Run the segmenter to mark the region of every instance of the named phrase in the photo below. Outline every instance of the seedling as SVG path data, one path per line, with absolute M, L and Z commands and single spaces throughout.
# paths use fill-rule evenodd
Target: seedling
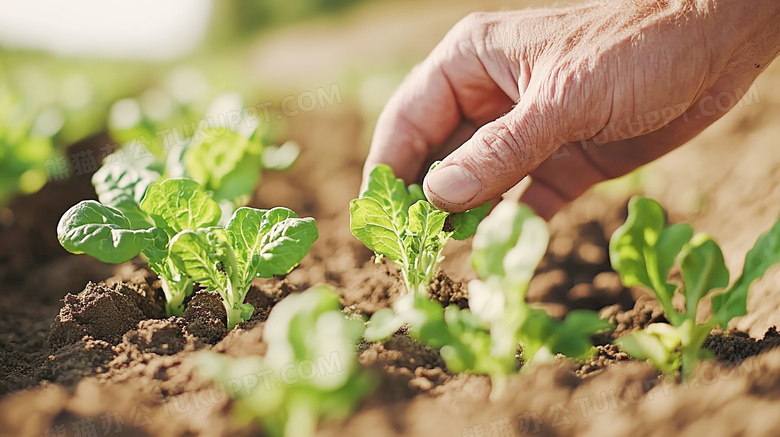
M 426 200 L 419 185 L 406 186 L 403 180 L 395 177 L 389 166 L 379 165 L 371 171 L 367 188 L 358 199 L 352 200 L 350 204 L 350 228 L 353 235 L 375 253 L 378 261 L 384 256 L 394 262 L 400 269 L 408 293 L 419 293 L 426 294 L 436 270 L 443 259 L 442 253 L 449 239 L 463 240 L 472 235 L 480 221 L 485 217 L 489 208 L 487 204 L 463 213 L 451 214 L 438 210 Z
M 249 318 L 254 310 L 251 304 L 243 302 L 254 278 L 287 274 L 302 260 L 318 237 L 318 232 L 313 218 L 298 218 L 293 211 L 286 208 L 276 208 L 265 210 L 242 207 L 237 209 L 224 228 L 215 227 L 193 230 L 185 229 L 176 234 L 170 242 L 169 253 L 175 265 L 194 281 L 210 290 L 219 291 L 226 309 L 228 329 L 232 329 L 238 323 Z
M 478 226 L 473 243 L 472 263 L 480 278 L 469 283 L 469 309 L 463 311 L 453 305 L 443 310 L 439 303 L 420 293 L 404 297 L 394 303 L 394 308 L 381 310 L 373 315 L 365 334 L 366 340 L 375 341 L 389 337 L 404 324 L 408 324 L 410 336 L 434 348 L 441 348 L 441 354 L 450 371 L 490 375 L 493 385 L 492 397 L 501 393 L 507 376 L 516 372 L 518 343 L 522 346 L 522 356 L 527 368 L 535 364 L 549 361 L 558 353 L 573 357 L 585 357 L 593 350 L 590 335 L 610 328 L 610 324 L 590 311 L 573 311 L 561 322 L 551 318 L 542 310 L 534 308 L 525 302 L 527 288 L 537 266 L 546 250 L 549 238 L 545 222 L 527 207 L 511 202 L 503 202 Z
M 682 377 L 687 378 L 697 360 L 709 357 L 710 353 L 701 347 L 714 326 L 727 328 L 730 320 L 745 314 L 748 290 L 752 282 L 761 277 L 768 268 L 780 261 L 780 220 L 768 231 L 759 237 L 754 246 L 747 254 L 742 275 L 731 287 L 722 292 L 715 292 L 728 286 L 729 276 L 720 247 L 711 237 L 705 234 L 694 235 L 691 226 L 687 224 L 666 225 L 666 213 L 659 203 L 647 198 L 635 197 L 628 204 L 628 219 L 612 236 L 609 249 L 612 266 L 619 273 L 624 286 L 641 286 L 654 292 L 664 310 L 669 324 L 657 323 L 620 338 L 616 342 L 627 353 L 636 359 L 649 360 L 661 371 L 670 375 L 682 368 Z M 668 282 L 669 273 L 676 261 L 683 280 L 678 284 Z M 679 311 L 673 306 L 672 299 L 676 292 L 685 297 L 685 310 Z M 712 295 L 711 303 L 712 315 L 706 316 L 699 303 L 708 295 Z
M 252 376 L 257 384 L 229 393 L 236 399 L 232 405 L 234 413 L 241 420 L 259 419 L 269 436 L 277 437 L 302 437 L 313 435 L 320 419 L 337 419 L 347 416 L 363 398 L 371 392 L 375 385 L 371 375 L 362 370 L 356 356 L 356 343 L 362 333 L 364 324 L 362 320 L 347 319 L 341 311 L 337 292 L 326 286 L 317 286 L 300 294 L 288 296 L 273 308 L 263 330 L 264 341 L 268 344 L 267 354 L 262 358 L 254 356 L 235 359 L 211 352 L 199 352 L 197 367 L 200 374 L 230 387 L 234 381 L 248 381 Z
M 222 214 L 219 206 L 197 182 L 187 179 L 170 179 L 149 185 L 139 203 L 132 197 L 118 195 L 112 198 L 115 207 L 90 200 L 81 202 L 67 211 L 58 224 L 58 239 L 65 249 L 75 254 L 85 253 L 105 262 L 122 263 L 140 254 L 148 261 L 150 269 L 160 277 L 166 300 L 166 313 L 179 316 L 183 310 L 183 301 L 192 291 L 194 281 L 221 294 L 227 311 L 229 329 L 252 314 L 251 305 L 242 303 L 254 277 L 287 273 L 300 262 L 318 236 L 314 219 L 308 218 L 301 219 L 288 209 L 278 207 L 268 211 L 239 207 L 223 229 L 217 226 Z M 144 180 L 140 171 L 131 178 Z
M 183 262 L 173 263 L 182 257 L 169 254 L 169 243 L 181 230 L 193 231 L 226 223 L 236 217 L 235 209 L 247 202 L 259 179 L 262 167 L 281 169 L 292 164 L 297 156 L 298 146 L 287 144 L 281 147 L 266 146 L 258 129 L 248 139 L 233 131 L 212 129 L 200 132 L 198 142 L 190 142 L 186 147 L 154 148 L 156 155 L 142 142 L 136 139 L 105 158 L 103 166 L 93 175 L 92 181 L 100 202 L 82 202 L 64 215 L 57 230 L 61 244 L 73 253 L 87 253 L 105 262 L 123 262 L 141 253 L 147 260 L 150 268 L 160 277 L 166 300 L 167 315 L 180 315 L 183 310 L 183 301 L 193 291 L 193 279 L 180 270 Z M 239 310 L 249 286 L 247 281 L 235 282 L 240 276 L 272 274 L 264 271 L 250 272 L 245 265 L 239 265 L 240 270 L 231 270 L 232 280 L 227 283 L 204 282 L 204 287 L 212 286 L 222 294 L 228 313 L 228 324 L 231 328 L 252 313 L 246 305 Z M 155 205 L 154 197 L 160 194 L 147 192 L 166 175 L 176 177 L 162 182 L 167 186 L 165 205 Z M 197 215 L 199 220 L 183 223 L 176 222 L 176 215 Z M 119 235 L 120 230 L 134 232 L 122 234 L 121 241 L 99 241 L 102 236 Z M 78 232 L 95 232 L 87 241 L 71 241 Z M 151 208 L 171 210 L 168 218 L 163 218 Z M 225 244 L 219 237 L 207 240 L 222 248 Z M 299 242 L 304 256 L 312 242 Z M 219 250 L 219 255 L 230 256 L 226 250 Z M 183 211 L 191 207 L 199 207 L 199 211 Z M 297 218 L 290 210 L 287 218 Z M 299 258 L 288 268 L 292 268 L 299 262 Z M 193 176 L 195 181 L 185 178 Z

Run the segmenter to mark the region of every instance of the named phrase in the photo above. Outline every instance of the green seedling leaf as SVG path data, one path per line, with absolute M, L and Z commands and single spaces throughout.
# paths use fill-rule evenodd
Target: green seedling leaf
M 311 288 L 304 293 L 288 296 L 292 299 L 285 298 L 273 309 L 266 323 L 268 330 L 264 335 L 264 340 L 274 347 L 280 349 L 271 351 L 278 356 L 281 362 L 289 362 L 314 357 L 317 346 L 304 336 L 307 333 L 311 334 L 316 324 L 316 319 L 329 312 L 339 312 L 341 308 L 338 294 L 330 287 L 322 285 Z
M 166 230 L 171 237 L 182 230 L 193 230 L 217 225 L 221 216 L 221 208 L 197 182 L 189 179 L 169 179 L 160 183 L 156 183 L 149 186 L 147 193 L 141 203 L 141 208 L 152 217 L 156 225 Z
M 453 337 L 448 328 L 444 316 L 444 311 L 440 304 L 419 293 L 415 293 L 399 301 L 399 307 L 396 311 L 404 317 L 405 321 L 409 324 L 410 328 L 409 332 L 412 337 L 434 348 L 440 348 L 445 345 L 453 342 Z M 409 311 L 402 308 L 410 302 L 412 303 L 412 307 Z
M 533 213 L 527 206 L 505 201 L 500 203 L 494 210 L 478 227 L 473 243 L 472 264 L 480 277 L 484 279 L 492 277 L 508 278 L 512 282 L 527 284 L 546 250 L 549 239 L 549 234 L 544 221 Z
M 253 192 L 259 180 L 263 160 L 262 155 L 262 147 L 236 132 L 230 131 L 224 132 L 207 128 L 202 136 L 203 140 L 188 147 L 184 157 L 188 175 L 198 182 L 207 190 L 214 192 L 215 201 L 226 200 L 232 200 L 241 196 L 248 196 Z
M 402 263 L 406 262 L 406 255 L 400 230 L 393 219 L 385 210 L 380 202 L 373 198 L 361 198 L 350 201 L 350 229 L 354 236 L 373 252 L 386 256 L 392 261 Z
M 88 200 L 71 207 L 60 220 L 57 229 L 58 240 L 63 247 L 71 253 L 78 254 L 85 253 L 104 262 L 113 263 L 120 263 L 130 260 L 154 242 L 157 236 L 158 229 L 148 229 L 134 230 L 129 220 L 117 209 L 103 205 L 96 201 Z
M 380 208 L 394 225 L 394 229 L 399 230 L 405 229 L 407 225 L 408 214 L 408 210 L 411 205 L 411 201 L 409 193 L 403 180 L 395 177 L 390 167 L 383 164 L 374 168 L 369 175 L 369 182 L 365 191 L 361 194 L 361 198 L 369 198 L 373 199 L 378 203 Z
M 252 304 L 248 303 L 243 303 L 245 304 L 240 305 L 241 312 L 240 316 L 242 320 L 247 320 L 251 317 L 254 312 L 254 307 Z
M 260 180 L 260 165 L 257 159 L 244 159 L 237 163 L 234 170 L 224 176 L 221 181 L 218 189 L 213 190 L 213 198 L 220 203 L 225 202 L 240 205 L 246 204 L 251 197 Z
M 657 274 L 656 275 L 663 284 L 667 292 L 671 297 L 677 287 L 675 285 L 666 283 L 669 272 L 674 264 L 676 258 L 681 251 L 685 244 L 689 242 L 693 236 L 693 228 L 688 224 L 674 224 L 663 229 L 653 250 Z
M 262 245 L 262 238 L 269 233 L 274 226 L 290 218 L 298 218 L 297 214 L 289 209 L 281 207 L 274 208 L 270 210 L 263 210 L 246 207 L 241 207 L 234 212 L 231 218 L 225 226 L 225 229 L 231 231 L 237 239 L 232 242 L 234 246 L 240 249 L 244 257 L 260 252 Z
M 631 199 L 628 205 L 628 217 L 623 225 L 616 230 L 611 239 L 609 249 L 612 266 L 620 275 L 622 281 L 625 286 L 643 285 L 649 289 L 658 291 L 648 275 L 648 261 L 646 257 L 656 244 L 665 225 L 665 210 L 654 200 L 638 197 Z
M 155 237 L 151 244 L 143 250 L 143 254 L 146 258 L 149 265 L 150 269 L 159 275 L 170 280 L 176 275 L 173 273 L 172 266 L 168 257 L 168 245 L 170 241 L 167 234 L 162 230 L 158 228 L 153 228 L 157 230 L 155 233 Z
M 448 214 L 435 208 L 435 207 L 426 201 L 420 200 L 413 204 L 408 211 L 409 216 L 408 231 L 411 233 L 422 237 L 422 241 L 428 242 L 442 231 L 444 224 Z
M 227 237 L 221 229 L 215 227 L 214 229 L 197 231 L 185 230 L 177 234 L 171 241 L 169 247 L 169 255 L 177 267 L 194 281 L 211 290 L 223 290 L 227 287 L 226 276 L 219 271 L 220 267 L 218 254 L 220 250 L 218 240 L 224 241 Z
M 692 231 L 689 225 L 675 225 L 665 228 L 665 211 L 658 203 L 651 199 L 639 197 L 631 198 L 628 207 L 628 217 L 625 223 L 615 232 L 610 240 L 609 248 L 610 258 L 613 268 L 620 274 L 621 280 L 625 286 L 642 285 L 653 291 L 661 303 L 670 321 L 676 325 L 682 322 L 680 316 L 674 309 L 671 300 L 676 287 L 672 284 L 667 283 L 667 277 L 677 255 L 685 244 L 691 239 Z
M 728 323 L 732 318 L 745 315 L 748 290 L 752 283 L 763 276 L 766 270 L 771 266 L 780 262 L 780 218 L 773 227 L 759 237 L 754 246 L 747 254 L 742 274 L 727 292 L 713 296 L 712 303 L 713 312 L 718 323 L 724 328 L 728 327 Z
M 685 291 L 688 318 L 694 321 L 699 301 L 713 289 L 727 287 L 729 280 L 729 273 L 725 265 L 720 247 L 707 234 L 701 234 L 696 236 L 681 249 L 679 260 Z
M 590 338 L 594 335 L 613 328 L 613 325 L 606 320 L 600 319 L 597 313 L 587 310 L 575 310 L 570 312 L 563 321 L 558 321 L 552 318 L 542 310 L 532 309 L 521 327 L 520 336 L 523 348 L 523 359 L 534 364 L 538 364 L 557 354 L 584 359 L 589 355 L 593 348 Z M 543 352 L 541 356 L 537 357 L 539 352 Z
M 462 311 L 456 306 L 449 306 L 444 312 L 446 324 L 452 339 L 441 348 L 441 354 L 446 363 L 449 371 L 459 373 L 463 372 L 474 373 L 490 373 L 490 366 L 481 367 L 481 356 L 490 355 L 490 336 L 486 329 L 474 329 L 473 316 L 469 311 Z
M 453 233 L 452 238 L 456 240 L 464 240 L 472 236 L 476 231 L 479 224 L 487 215 L 490 210 L 490 203 L 488 202 L 476 208 L 460 213 L 450 214 L 449 219 L 453 229 Z
M 409 204 L 413 204 L 421 200 L 427 200 L 423 190 L 422 186 L 418 184 L 410 184 L 407 188 L 409 195 Z
M 436 259 L 426 258 L 426 254 L 438 254 L 442 240 L 440 236 L 448 213 L 438 210 L 426 201 L 418 201 L 409 208 L 409 219 L 407 231 L 409 236 L 405 239 L 405 249 L 413 269 L 418 274 L 417 279 L 412 282 L 415 284 L 420 283 L 427 287 L 430 282 L 430 278 L 426 284 L 425 277 L 429 272 L 429 268 Z
M 259 255 L 264 259 L 256 273 L 260 277 L 268 277 L 286 274 L 296 267 L 310 250 L 313 244 L 318 238 L 318 232 L 314 218 L 291 218 L 274 225 L 261 242 L 262 249 Z
M 714 323 L 707 323 L 697 325 L 693 319 L 686 319 L 683 323 L 677 330 L 679 334 L 681 347 L 681 356 L 683 367 L 683 372 L 690 373 L 695 362 L 706 354 L 702 354 L 702 346 L 712 330 Z
M 680 362 L 673 350 L 667 347 L 671 340 L 666 340 L 661 336 L 638 330 L 619 338 L 614 342 L 625 352 L 630 356 L 638 360 L 649 360 L 653 366 L 667 374 L 672 374 L 679 368 Z
M 553 353 L 562 354 L 566 356 L 581 358 L 587 356 L 593 348 L 591 340 L 591 336 L 615 328 L 609 321 L 600 318 L 596 312 L 585 310 L 575 310 L 568 313 L 563 322 L 558 328 L 556 333 L 557 335 L 550 349 Z
M 599 317 L 598 313 L 588 310 L 573 310 L 568 313 L 565 318 L 563 324 L 566 330 L 570 332 L 577 332 L 586 333 L 589 335 L 606 331 L 614 328 L 614 325 L 607 320 Z
M 468 283 L 469 299 L 469 306 L 472 312 L 483 320 L 489 322 L 496 322 L 504 315 L 506 307 L 507 301 L 505 294 L 503 290 L 504 284 L 498 277 L 492 277 L 485 281 L 479 280 L 473 280 Z
M 379 341 L 388 338 L 398 331 L 403 326 L 404 322 L 402 318 L 398 317 L 392 309 L 382 309 L 373 314 L 365 331 L 364 338 L 369 341 Z
M 259 263 L 263 261 L 260 255 L 263 244 L 263 239 L 275 225 L 291 218 L 298 218 L 294 212 L 286 208 L 275 208 L 271 210 L 262 210 L 246 207 L 242 207 L 235 211 L 225 227 L 230 233 L 231 243 L 236 250 L 236 256 L 239 267 L 248 277 L 248 281 L 255 277 L 255 273 L 259 268 Z
M 537 358 L 537 353 L 543 350 L 549 353 L 542 353 L 539 358 L 545 355 L 554 356 L 545 345 L 549 341 L 555 341 L 555 320 L 550 317 L 542 310 L 529 308 L 522 319 L 520 326 L 518 326 L 514 334 L 519 342 L 522 346 L 522 358 L 524 362 L 531 364 L 535 364 L 546 361 Z
M 298 218 L 294 212 L 286 208 L 276 208 L 269 210 L 264 210 L 242 207 L 235 212 L 224 228 L 231 232 L 233 245 L 236 249 L 238 263 L 242 271 L 241 275 L 247 285 L 255 277 L 268 277 L 289 273 L 303 259 L 319 236 L 315 221 L 311 218 Z
M 106 157 L 105 164 L 92 176 L 92 183 L 100 201 L 104 205 L 114 207 L 121 211 L 128 218 L 135 229 L 149 228 L 152 224 L 141 208 L 140 204 L 149 186 L 157 181 L 162 176 L 152 154 L 144 154 L 141 158 L 133 159 L 125 159 L 130 152 L 124 148 Z
M 665 323 L 655 323 L 647 325 L 644 331 L 646 333 L 654 336 L 658 338 L 665 349 L 669 351 L 674 351 L 683 343 L 683 336 L 680 330 L 673 326 Z
M 300 147 L 295 141 L 288 141 L 279 146 L 269 146 L 265 147 L 262 153 L 262 164 L 263 168 L 278 170 L 285 170 L 292 166 L 297 159 L 300 153 Z
M 682 367 L 682 378 L 687 378 L 696 361 L 711 356 L 702 347 L 713 325 L 710 323 L 698 325 L 691 319 L 685 319 L 678 328 L 665 323 L 656 323 L 648 325 L 645 330 L 638 330 L 615 341 L 621 349 L 635 359 L 648 360 L 657 368 L 666 374 L 674 374 Z

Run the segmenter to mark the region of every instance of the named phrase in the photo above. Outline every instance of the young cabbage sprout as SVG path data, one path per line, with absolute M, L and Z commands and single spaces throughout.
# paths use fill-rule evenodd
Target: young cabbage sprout
M 407 292 L 426 294 L 436 270 L 443 259 L 442 253 L 449 239 L 464 240 L 473 234 L 477 225 L 487 213 L 489 208 L 487 204 L 463 213 L 451 214 L 439 210 L 426 200 L 419 185 L 406 186 L 403 180 L 395 177 L 389 166 L 379 165 L 371 171 L 367 188 L 358 199 L 352 200 L 350 204 L 350 229 L 354 236 L 375 253 L 378 261 L 384 256 L 394 262 L 401 271 Z
M 119 263 L 127 261 L 140 254 L 147 260 L 150 269 L 160 277 L 166 300 L 166 312 L 170 315 L 181 315 L 184 299 L 192 293 L 194 281 L 210 290 L 218 291 L 222 297 L 227 311 L 227 328 L 232 329 L 239 321 L 248 319 L 252 312 L 251 305 L 242 303 L 253 278 L 286 274 L 302 260 L 319 235 L 313 218 L 299 218 L 291 210 L 284 208 L 265 210 L 242 207 L 235 211 L 224 227 L 218 226 L 223 211 L 210 194 L 195 181 L 187 179 L 169 179 L 159 183 L 152 183 L 132 196 L 119 195 L 109 197 L 110 189 L 100 196 L 113 206 L 90 200 L 81 202 L 68 210 L 58 223 L 58 239 L 65 249 L 75 254 L 85 253 L 104 262 Z M 118 184 L 131 179 L 141 184 L 153 179 L 144 179 L 142 171 L 115 178 Z
M 636 196 L 629 202 L 627 220 L 612 236 L 609 249 L 612 266 L 619 273 L 624 286 L 640 286 L 651 290 L 662 305 L 669 323 L 655 323 L 615 341 L 623 350 L 634 358 L 651 361 L 658 369 L 670 375 L 682 368 L 682 377 L 687 378 L 698 359 L 712 357 L 702 346 L 713 327 L 719 326 L 726 329 L 730 320 L 745 314 L 749 286 L 771 266 L 780 262 L 780 220 L 768 231 L 759 237 L 754 246 L 747 254 L 742 274 L 732 286 L 728 287 L 730 275 L 725 265 L 722 252 L 717 243 L 707 234 L 694 234 L 689 224 L 666 225 L 666 211 L 655 200 Z M 675 262 L 679 267 L 683 281 L 678 284 L 668 282 L 669 273 Z M 700 302 L 711 294 L 711 316 L 704 318 L 700 312 Z M 673 306 L 672 299 L 676 292 L 685 297 L 685 310 L 679 311 Z

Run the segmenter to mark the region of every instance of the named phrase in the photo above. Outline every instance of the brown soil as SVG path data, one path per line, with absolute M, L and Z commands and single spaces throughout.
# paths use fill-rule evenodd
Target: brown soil
M 321 237 L 303 264 L 284 278 L 256 280 L 248 299 L 257 309 L 252 318 L 228 334 L 224 310 L 215 294 L 197 293 L 181 318 L 163 318 L 159 285 L 137 260 L 111 267 L 82 256 L 70 256 L 58 247 L 53 231 L 62 212 L 77 201 L 92 196 L 87 175 L 51 184 L 35 195 L 13 201 L 11 218 L 0 223 L 0 391 L 0 435 L 17 436 L 246 436 L 259 434 L 258 424 L 242 424 L 232 420 L 230 400 L 194 371 L 193 353 L 207 348 L 233 356 L 264 355 L 263 328 L 270 309 L 283 297 L 324 281 L 337 287 L 347 312 L 366 315 L 390 306 L 401 290 L 395 267 L 386 262 L 376 265 L 370 254 L 349 233 L 345 206 L 358 187 L 363 156 L 349 146 L 360 143 L 363 127 L 354 107 L 344 106 L 291 119 L 292 135 L 305 147 L 301 159 L 289 173 L 268 173 L 251 204 L 258 207 L 282 205 L 317 218 Z M 645 364 L 634 362 L 608 343 L 616 337 L 664 318 L 656 303 L 640 291 L 623 289 L 609 265 L 606 249 L 607 239 L 624 218 L 626 202 L 632 190 L 591 191 L 551 220 L 552 241 L 528 297 L 560 317 L 573 308 L 593 309 L 616 323 L 616 331 L 597 338 L 597 354 L 586 363 L 559 362 L 514 375 L 500 399 L 489 403 L 490 383 L 488 377 L 450 374 L 437 351 L 420 345 L 401 332 L 384 343 L 361 344 L 359 362 L 379 376 L 379 389 L 346 421 L 322 424 L 318 436 L 458 435 L 622 436 L 721 435 L 772 436 L 780 425 L 780 355 L 778 333 L 769 327 L 780 323 L 780 282 L 776 271 L 752 288 L 748 315 L 735 325 L 740 331 L 710 336 L 706 344 L 717 359 L 701 365 L 685 385 L 667 381 Z M 778 162 L 776 123 L 758 113 L 780 112 L 780 94 L 765 87 L 763 107 L 743 107 L 681 152 L 663 160 L 651 170 L 663 174 L 663 185 L 640 188 L 668 204 L 672 221 L 692 220 L 696 229 L 712 233 L 721 241 L 730 266 L 736 265 L 758 233 L 775 218 L 778 192 L 750 188 L 780 182 L 780 173 L 764 165 L 769 155 Z M 467 280 L 472 279 L 467 242 L 453 244 L 432 292 L 441 303 L 468 306 Z M 695 187 L 710 196 L 696 212 L 677 202 L 680 186 Z M 754 172 L 732 172 L 726 187 L 719 169 L 736 167 L 755 163 Z M 735 155 L 733 144 L 750 140 L 760 152 Z M 699 159 L 702 165 L 680 170 L 678 161 Z M 96 138 L 75 147 L 99 147 L 105 139 Z M 746 208 L 726 209 L 731 198 Z M 776 81 L 780 67 L 768 72 Z

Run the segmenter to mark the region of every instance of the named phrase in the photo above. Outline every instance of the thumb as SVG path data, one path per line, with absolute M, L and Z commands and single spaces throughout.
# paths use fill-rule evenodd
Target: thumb
M 451 212 L 459 212 L 471 209 L 500 196 L 514 186 L 566 142 L 554 127 L 554 121 L 539 110 L 537 104 L 532 110 L 518 105 L 511 112 L 479 129 L 469 140 L 444 159 L 441 164 L 426 176 L 423 186 L 427 197 L 438 208 Z

